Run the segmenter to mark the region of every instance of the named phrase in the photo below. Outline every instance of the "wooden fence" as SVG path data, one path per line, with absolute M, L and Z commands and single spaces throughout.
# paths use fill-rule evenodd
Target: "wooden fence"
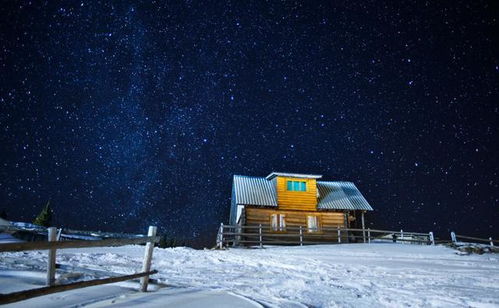
M 47 279 L 47 287 L 40 288 L 5 294 L 0 294 L 0 304 L 5 304 L 19 301 L 35 297 L 73 289 L 118 282 L 137 278 L 141 278 L 141 282 L 140 290 L 143 292 L 147 291 L 147 287 L 150 275 L 157 273 L 157 271 L 151 269 L 151 265 L 154 243 L 158 242 L 160 237 L 156 235 L 156 227 L 153 226 L 149 227 L 147 236 L 129 239 L 82 240 L 83 241 L 56 241 L 57 233 L 57 228 L 48 228 L 48 242 L 27 242 L 0 244 L 0 252 L 12 252 L 34 250 L 48 250 Z M 108 247 L 129 245 L 134 244 L 146 244 L 145 253 L 141 272 L 135 274 L 77 282 L 61 285 L 55 285 L 56 255 L 57 249 L 97 247 Z
M 231 225 L 227 225 L 221 224 L 217 236 L 217 245 L 220 249 L 225 246 L 236 246 L 241 245 L 258 246 L 262 247 L 265 245 L 302 245 L 345 243 L 352 243 L 356 242 L 369 243 L 372 241 L 384 241 L 420 244 L 430 244 L 434 245 L 436 240 L 432 232 L 426 233 L 382 230 L 373 229 L 339 228 L 321 228 L 316 230 L 312 230 L 304 226 L 294 227 L 286 227 L 285 230 L 273 230 L 270 225 L 247 226 Z
M 381 242 L 394 242 L 431 245 L 447 243 L 484 243 L 491 247 L 495 247 L 499 242 L 498 240 L 493 240 L 491 236 L 488 239 L 461 235 L 451 232 L 450 239 L 440 239 L 434 236 L 433 232 L 424 233 L 400 231 L 380 230 L 376 229 L 336 228 L 320 228 L 313 230 L 303 226 L 295 227 L 286 227 L 285 230 L 275 230 L 269 225 L 245 226 L 221 224 L 218 231 L 216 240 L 218 248 L 222 248 L 228 246 L 237 246 L 241 245 L 262 247 L 265 245 L 301 245 L 356 243 L 371 243 L 372 241 Z
M 111 238 L 111 239 L 124 238 L 128 239 L 133 238 L 142 238 L 145 234 L 136 234 L 117 232 L 88 231 L 84 230 L 77 230 L 66 228 L 59 228 L 57 234 L 57 241 L 84 240 L 99 240 Z M 0 232 L 14 233 L 18 232 L 31 233 L 33 239 L 39 238 L 43 238 L 48 236 L 48 228 L 36 225 L 28 224 L 26 226 L 20 225 L 12 225 L 0 226 Z
M 457 244 L 458 242 L 473 243 L 485 243 L 490 245 L 488 246 L 495 247 L 494 243 L 499 243 L 499 241 L 497 240 L 493 240 L 492 237 L 487 238 L 489 239 L 473 237 L 461 235 L 457 235 L 455 232 L 451 232 L 451 239 L 452 243 Z

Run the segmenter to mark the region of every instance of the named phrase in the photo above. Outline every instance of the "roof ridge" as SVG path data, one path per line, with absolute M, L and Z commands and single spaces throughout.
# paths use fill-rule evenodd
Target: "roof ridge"
M 317 183 L 349 183 L 354 184 L 354 182 L 350 181 L 317 181 Z
M 265 179 L 265 177 L 253 176 L 244 175 L 234 174 L 233 177 L 238 177 L 253 178 L 258 178 Z

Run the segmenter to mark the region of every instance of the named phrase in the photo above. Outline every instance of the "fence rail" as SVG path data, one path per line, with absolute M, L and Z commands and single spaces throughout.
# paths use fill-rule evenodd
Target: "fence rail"
M 107 278 L 82 281 L 61 285 L 50 286 L 5 294 L 0 294 L 0 303 L 1 305 L 20 301 L 36 297 L 55 293 L 65 291 L 81 288 L 99 285 L 119 282 L 138 278 L 151 275 L 157 273 L 155 269 L 154 271 L 145 272 L 128 275 Z
M 47 268 L 47 287 L 40 288 L 5 294 L 0 294 L 0 304 L 11 303 L 43 295 L 90 286 L 118 282 L 137 278 L 141 278 L 141 291 L 146 292 L 150 274 L 151 275 L 158 272 L 150 269 L 154 244 L 158 242 L 160 237 L 156 235 L 156 227 L 152 226 L 149 228 L 147 236 L 128 239 L 85 240 L 81 241 L 56 241 L 57 232 L 57 228 L 48 228 L 48 242 L 35 242 L 13 243 L 0 244 L 0 252 L 11 252 L 35 250 L 48 250 L 49 254 Z M 55 285 L 56 255 L 57 248 L 58 249 L 97 247 L 106 247 L 131 245 L 134 244 L 146 244 L 142 270 L 141 272 L 130 275 L 126 275 L 101 279 L 90 280 L 60 285 Z
M 85 239 L 98 240 L 110 238 L 116 239 L 121 238 L 129 239 L 139 237 L 144 237 L 144 234 L 139 234 L 116 232 L 92 231 L 81 230 L 77 230 L 66 228 L 59 228 L 57 236 L 59 241 L 66 240 L 76 240 Z M 31 224 L 14 222 L 9 225 L 4 225 L 0 226 L 0 232 L 7 232 L 11 233 L 19 231 L 24 232 L 29 232 L 35 234 L 47 236 L 48 232 L 48 228 L 41 226 Z
M 270 225 L 253 225 L 245 226 L 221 224 L 218 231 L 217 238 L 217 245 L 220 249 L 225 246 L 236 246 L 241 244 L 250 245 L 257 245 L 261 247 L 265 245 L 302 245 L 341 243 L 358 242 L 369 243 L 372 241 L 393 241 L 405 243 L 430 244 L 435 244 L 435 239 L 432 232 L 427 233 L 384 230 L 351 228 L 337 228 L 325 227 L 316 229 L 312 229 L 304 226 L 292 226 L 283 228 L 273 227 Z
M 293 226 L 282 228 L 269 225 L 250 225 L 246 226 L 221 224 L 218 231 L 217 238 L 217 247 L 245 245 L 257 245 L 261 247 L 265 245 L 301 245 L 343 243 L 357 242 L 370 243 L 373 241 L 389 241 L 405 243 L 434 245 L 437 244 L 465 242 L 475 241 L 488 243 L 490 247 L 494 247 L 499 241 L 493 240 L 491 236 L 488 239 L 461 235 L 457 235 L 452 231 L 450 240 L 436 238 L 432 231 L 428 233 L 372 229 L 346 228 L 337 228 L 325 227 L 316 229 L 312 229 L 304 226 Z
M 487 239 L 461 235 L 457 235 L 455 232 L 451 232 L 451 239 L 452 243 L 456 244 L 459 242 L 468 242 L 472 241 L 479 242 L 483 242 L 490 243 L 488 244 L 493 248 L 495 243 L 499 243 L 499 240 L 493 240 L 491 236 Z
M 25 242 L 0 244 L 0 252 L 12 252 L 36 250 L 61 249 L 79 248 L 102 247 L 112 247 L 137 244 L 143 244 L 149 242 L 158 242 L 160 238 L 159 236 L 154 236 L 150 237 L 146 237 L 130 239 L 116 239 L 94 240 L 63 241 L 61 242 L 54 241 L 42 242 Z

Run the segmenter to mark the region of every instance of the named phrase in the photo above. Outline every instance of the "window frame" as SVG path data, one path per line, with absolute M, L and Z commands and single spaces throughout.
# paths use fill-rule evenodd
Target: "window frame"
M 307 215 L 307 233 L 319 233 L 321 232 L 320 221 L 320 217 L 317 215 Z M 310 219 L 313 217 L 315 221 L 315 228 L 311 227 L 310 223 L 309 225 Z
M 300 192 L 306 192 L 308 191 L 307 186 L 307 181 L 301 181 L 303 180 L 298 181 L 292 180 L 286 180 L 286 187 L 287 191 Z
M 276 213 L 272 213 L 270 216 L 270 230 L 273 232 L 286 232 L 286 215 L 284 214 Z

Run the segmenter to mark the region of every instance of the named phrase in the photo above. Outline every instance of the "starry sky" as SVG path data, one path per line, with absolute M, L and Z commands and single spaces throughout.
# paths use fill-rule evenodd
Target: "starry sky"
M 49 199 L 54 209 L 54 225 L 77 229 L 134 232 L 145 232 L 148 225 L 157 225 L 160 231 L 198 246 L 213 245 L 218 224 L 228 221 L 232 174 L 264 176 L 273 171 L 322 174 L 324 179 L 353 181 L 376 210 L 367 217 L 372 227 L 434 232 L 447 238 L 450 230 L 467 235 L 499 237 L 498 144 L 499 133 L 498 76 L 497 7 L 485 1 L 219 1 L 19 1 L 3 1 L 0 10 L 0 209 L 5 209 L 11 220 L 31 221 Z

